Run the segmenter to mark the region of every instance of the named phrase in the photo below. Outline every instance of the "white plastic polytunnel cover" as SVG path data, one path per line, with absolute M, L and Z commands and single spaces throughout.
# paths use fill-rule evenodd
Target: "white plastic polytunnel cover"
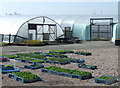
M 20 42 L 26 40 L 24 39 L 37 40 L 43 41 L 44 40 L 55 41 L 55 39 L 60 38 L 64 38 L 64 34 L 62 29 L 60 25 L 52 19 L 48 17 L 42 16 L 37 17 L 35 16 L 7 16 L 3 17 L 0 17 L 0 41 L 5 42 L 9 42 L 10 39 L 10 42 Z

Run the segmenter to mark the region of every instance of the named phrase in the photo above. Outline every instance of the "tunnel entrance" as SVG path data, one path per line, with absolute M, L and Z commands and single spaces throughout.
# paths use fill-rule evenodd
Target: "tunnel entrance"
M 91 18 L 90 21 L 90 36 L 92 41 L 107 41 L 111 40 L 113 27 L 113 18 Z

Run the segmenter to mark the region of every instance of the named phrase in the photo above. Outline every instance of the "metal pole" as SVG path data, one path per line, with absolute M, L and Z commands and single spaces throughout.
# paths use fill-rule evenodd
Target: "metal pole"
M 11 34 L 9 34 L 9 43 L 10 45 L 11 35 Z
M 36 41 L 37 39 L 37 24 L 36 27 L 35 31 L 36 29 Z

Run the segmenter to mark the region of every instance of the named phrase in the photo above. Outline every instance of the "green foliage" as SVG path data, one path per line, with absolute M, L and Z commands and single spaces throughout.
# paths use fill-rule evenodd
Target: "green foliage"
M 101 76 L 97 78 L 102 79 L 108 80 L 114 77 L 105 76 Z
M 70 53 L 74 53 L 74 51 L 70 50 L 50 50 L 50 52 L 54 52 L 62 54 L 64 54 L 68 52 Z
M 44 60 L 40 60 L 28 58 L 24 57 L 21 57 L 17 59 L 24 59 L 28 61 L 32 61 L 37 63 L 38 62 L 42 62 L 40 63 L 44 62 Z
M 55 66 L 51 66 L 49 67 L 44 67 L 44 69 L 55 71 L 61 72 L 65 72 L 66 73 L 78 75 L 84 77 L 89 75 L 93 75 L 89 72 L 83 71 L 74 70 L 63 68 L 62 68 Z
M 4 67 L 13 68 L 13 65 L 4 65 Z
M 28 57 L 33 55 L 33 53 L 18 53 L 15 55 L 22 56 Z
M 51 55 L 56 55 L 61 57 L 65 57 L 67 55 L 62 54 L 52 53 L 46 53 L 44 54 Z
M 0 43 L 0 45 L 5 46 L 3 45 L 8 45 L 8 43 Z
M 17 58 L 19 56 L 13 55 L 1 55 L 6 57 L 9 58 Z
M 85 64 L 79 64 L 79 66 L 81 66 L 90 68 L 92 68 L 90 67 L 95 68 L 95 65 L 89 65 L 89 66 Z
M 46 58 L 45 57 L 44 55 L 36 54 L 35 54 L 29 57 L 33 58 L 42 59 Z
M 68 62 L 68 60 L 63 58 L 59 58 L 54 57 L 50 58 L 47 58 L 47 60 L 55 61 L 62 62 L 60 63 Z
M 25 40 L 24 42 L 28 44 L 41 44 L 42 42 L 38 40 Z
M 81 51 L 77 51 L 74 53 L 79 53 L 88 55 L 92 55 L 91 54 L 90 52 Z
M 32 60 L 33 62 L 40 63 L 38 62 L 42 63 L 45 61 L 43 60 Z
M 21 57 L 16 59 L 24 59 L 28 61 L 30 61 L 35 60 L 30 58 L 25 57 Z
M 12 74 L 16 74 L 14 75 L 21 77 L 25 80 L 27 80 L 38 79 L 40 77 L 38 75 L 34 74 L 30 73 L 32 72 L 25 71 L 21 71 L 23 72 L 12 72 Z

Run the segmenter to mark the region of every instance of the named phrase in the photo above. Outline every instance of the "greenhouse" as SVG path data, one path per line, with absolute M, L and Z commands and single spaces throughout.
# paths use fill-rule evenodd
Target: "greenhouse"
M 117 22 L 118 24 L 117 16 L 111 16 L 113 17 L 109 16 L 111 17 L 107 16 L 109 17 L 101 16 L 51 16 L 49 17 L 53 19 L 58 23 L 59 23 L 62 28 L 64 32 L 65 38 L 69 38 L 68 39 L 72 38 L 76 38 L 76 36 L 79 40 L 92 41 L 90 40 L 95 41 L 93 40 L 101 41 L 99 40 L 103 41 L 105 40 L 108 41 L 115 42 L 115 39 L 120 38 L 120 31 L 118 30 L 118 26 Z
M 0 17 L 0 23 L 1 27 L 0 34 L 0 41 L 3 42 L 11 42 L 9 43 L 16 42 L 23 42 L 25 40 L 38 40 L 42 41 L 46 40 L 51 41 L 55 41 L 55 39 L 60 38 L 64 38 L 64 34 L 62 29 L 59 24 L 52 19 L 47 17 L 42 16 L 38 17 L 24 16 L 10 16 L 6 17 Z
M 22 42 L 25 40 L 31 40 L 50 41 L 54 41 L 57 39 L 64 39 L 71 40 L 77 38 L 80 40 L 85 41 L 93 41 L 105 40 L 113 42 L 115 42 L 115 39 L 120 38 L 120 32 L 118 29 L 118 25 L 116 19 L 112 17 L 97 17 L 79 16 L 36 16 L 7 16 L 3 17 L 0 17 L 0 23 L 1 27 L 0 34 L 0 41 L 3 42 Z

